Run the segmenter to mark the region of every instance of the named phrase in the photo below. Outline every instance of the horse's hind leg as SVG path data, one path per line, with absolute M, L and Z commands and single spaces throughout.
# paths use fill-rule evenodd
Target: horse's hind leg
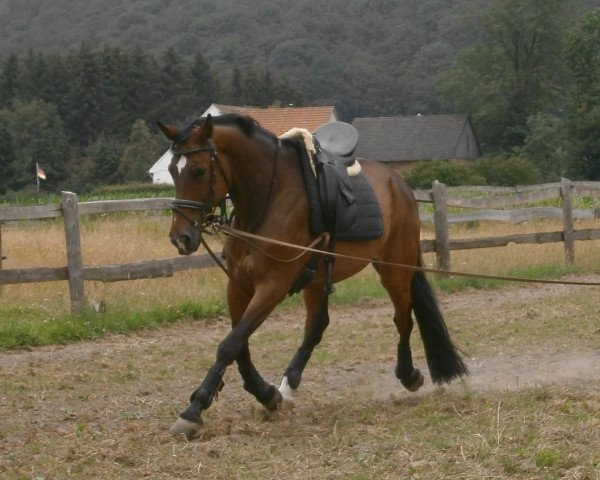
M 286 370 L 279 390 L 286 402 L 293 404 L 292 391 L 298 388 L 301 381 L 303 371 L 307 364 L 314 349 L 320 342 L 323 334 L 329 323 L 328 306 L 328 295 L 322 285 L 318 285 L 305 289 L 303 293 L 306 309 L 306 316 L 304 338 L 302 343 L 296 352 Z
M 411 280 L 414 272 L 394 270 L 393 267 L 378 266 L 377 270 L 380 275 L 382 284 L 388 292 L 394 306 L 394 322 L 400 336 L 398 344 L 397 357 L 397 364 L 395 370 L 396 377 L 398 378 L 404 387 L 411 391 L 416 391 L 424 384 L 424 378 L 419 369 L 414 368 L 412 358 L 410 343 L 410 338 L 413 327 L 413 320 L 411 314 L 412 307 L 411 302 Z
M 248 343 L 246 343 L 241 350 L 236 360 L 239 372 L 244 382 L 244 389 L 253 395 L 268 411 L 275 411 L 282 402 L 282 396 L 275 386 L 266 382 L 256 369 L 251 360 Z

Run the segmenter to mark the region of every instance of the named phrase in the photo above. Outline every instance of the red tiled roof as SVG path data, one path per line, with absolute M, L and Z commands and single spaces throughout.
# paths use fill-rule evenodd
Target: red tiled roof
M 322 124 L 337 120 L 337 115 L 333 106 L 315 107 L 294 107 L 272 108 L 250 108 L 213 104 L 221 113 L 236 113 L 249 116 L 256 120 L 261 126 L 278 136 L 295 127 L 304 128 L 312 132 Z

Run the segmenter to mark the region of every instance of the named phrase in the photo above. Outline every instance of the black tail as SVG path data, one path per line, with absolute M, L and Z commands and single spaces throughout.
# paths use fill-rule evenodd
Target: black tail
M 426 358 L 431 377 L 433 382 L 439 384 L 444 382 L 448 383 L 455 378 L 470 374 L 466 365 L 465 365 L 451 339 L 434 293 L 423 271 L 417 271 L 413 277 L 411 287 L 411 296 L 413 312 L 416 318 L 424 346 Z

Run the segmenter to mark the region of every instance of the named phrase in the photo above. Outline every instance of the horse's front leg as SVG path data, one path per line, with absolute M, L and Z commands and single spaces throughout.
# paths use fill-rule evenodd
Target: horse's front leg
M 171 434 L 176 435 L 183 434 L 189 439 L 199 436 L 203 422 L 201 416 L 202 411 L 210 407 L 215 396 L 223 384 L 222 378 L 227 368 L 237 359 L 247 389 L 253 393 L 266 406 L 278 401 L 279 393 L 274 387 L 269 388 L 256 371 L 250 361 L 248 346 L 248 340 L 250 336 L 262 323 L 281 299 L 270 291 L 266 291 L 262 293 L 257 292 L 237 322 L 237 315 L 232 315 L 232 330 L 218 346 L 216 360 L 201 384 L 191 395 L 190 404 L 180 415 L 170 429 Z
M 269 411 L 275 411 L 283 400 L 282 396 L 278 389 L 272 384 L 266 382 L 256 369 L 252 363 L 248 344 L 246 343 L 236 360 L 240 374 L 244 382 L 244 389 L 250 393 Z
M 246 342 L 236 359 L 238 366 L 238 370 L 244 382 L 244 389 L 253 395 L 266 409 L 271 411 L 275 410 L 282 400 L 281 396 L 276 388 L 271 384 L 266 382 L 256 369 L 252 362 L 248 343 Z M 228 306 L 233 325 L 239 322 L 248 307 L 251 298 L 246 291 L 240 288 L 238 282 L 230 282 L 228 286 Z

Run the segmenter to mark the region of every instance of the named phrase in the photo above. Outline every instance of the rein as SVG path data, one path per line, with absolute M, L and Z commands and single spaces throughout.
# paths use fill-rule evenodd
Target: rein
M 552 284 L 586 286 L 600 286 L 600 282 L 567 281 L 555 280 L 533 279 L 519 277 L 479 274 L 467 272 L 450 271 L 425 267 L 394 263 L 331 252 L 311 247 L 311 246 L 306 247 L 274 239 L 269 238 L 238 230 L 228 225 L 214 225 L 215 229 L 240 239 L 250 239 L 287 247 L 305 252 L 310 252 L 342 258 L 361 261 L 400 268 L 415 271 L 419 271 L 447 276 L 455 276 L 493 280 L 497 280 L 526 283 Z

